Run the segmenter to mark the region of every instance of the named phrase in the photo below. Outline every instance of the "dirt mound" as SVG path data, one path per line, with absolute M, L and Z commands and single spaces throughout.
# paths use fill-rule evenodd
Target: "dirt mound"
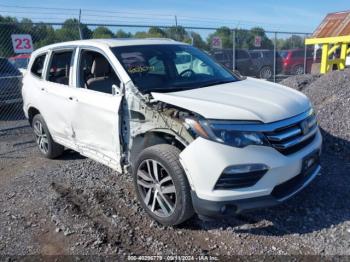
M 314 75 L 309 74 L 305 75 L 297 75 L 289 77 L 281 81 L 280 84 L 290 87 L 297 90 L 301 91 L 306 87 L 312 83 L 314 81 L 320 77 L 320 75 Z
M 324 145 L 324 149 L 340 156 L 349 157 L 350 155 L 350 69 L 342 71 L 335 71 L 322 76 L 314 76 L 310 75 L 300 76 L 294 76 L 284 80 L 281 84 L 300 90 L 310 98 L 317 112 L 319 124 L 323 131 Z

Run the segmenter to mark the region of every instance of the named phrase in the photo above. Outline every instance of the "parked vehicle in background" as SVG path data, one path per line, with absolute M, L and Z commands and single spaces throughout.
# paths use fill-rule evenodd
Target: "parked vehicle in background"
M 243 49 L 236 49 L 235 52 L 235 67 L 242 75 L 249 76 L 256 76 L 257 69 L 256 68 L 250 55 L 248 51 Z M 229 69 L 232 70 L 233 66 L 233 53 L 232 49 L 220 49 L 218 50 L 214 50 L 210 52 L 211 55 L 215 60 L 223 65 Z
M 133 176 L 135 191 L 141 205 L 152 218 L 165 225 L 177 225 L 190 218 L 195 212 L 203 217 L 229 216 L 251 209 L 276 205 L 290 198 L 307 186 L 318 174 L 320 169 L 319 160 L 322 140 L 315 114 L 307 97 L 298 91 L 273 83 L 253 78 L 243 78 L 216 62 L 203 52 L 192 46 L 167 39 L 98 39 L 74 41 L 47 46 L 36 50 L 31 58 L 28 71 L 23 80 L 23 109 L 33 129 L 38 147 L 44 157 L 53 158 L 61 156 L 66 146 L 117 171 Z
M 8 59 L 15 67 L 19 69 L 22 74 L 26 71 L 29 62 L 30 56 L 30 54 L 21 54 L 19 55 L 13 56 L 8 58 Z
M 306 50 L 298 48 L 300 49 L 281 50 L 279 53 L 283 60 L 283 73 L 285 74 L 300 75 L 304 73 L 304 63 L 305 51 Z M 313 63 L 320 62 L 320 56 L 321 56 L 320 52 L 317 52 L 316 58 L 314 61 L 314 49 L 307 49 L 306 56 L 306 67 L 305 71 L 306 73 L 310 73 L 311 72 L 311 68 Z
M 264 79 L 270 79 L 273 77 L 274 71 L 274 51 L 272 50 L 249 50 L 249 53 L 251 57 L 256 68 L 257 74 L 255 75 L 259 78 Z M 282 58 L 278 52 L 276 52 L 276 75 L 280 73 L 282 70 L 282 62 L 283 64 Z
M 21 94 L 21 80 L 22 75 L 20 71 L 12 64 L 5 58 L 0 58 L 0 106 L 17 103 L 22 101 Z

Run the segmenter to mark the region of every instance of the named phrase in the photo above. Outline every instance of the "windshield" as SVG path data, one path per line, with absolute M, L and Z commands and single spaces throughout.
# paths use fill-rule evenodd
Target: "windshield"
M 217 84 L 227 83 L 239 80 L 237 76 L 214 61 L 207 55 L 194 47 L 186 45 L 141 45 L 117 47 L 111 49 L 112 50 L 127 72 L 135 85 L 143 93 L 148 93 L 153 91 L 160 92 L 167 92 L 199 88 Z

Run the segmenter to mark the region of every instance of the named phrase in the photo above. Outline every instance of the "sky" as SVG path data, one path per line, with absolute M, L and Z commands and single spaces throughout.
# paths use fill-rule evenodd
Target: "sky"
M 300 32 L 313 32 L 327 13 L 346 10 L 350 9 L 349 0 L 325 1 L 289 0 L 279 1 L 266 0 L 262 1 L 254 0 L 247 1 L 221 0 L 210 1 L 200 0 L 90 0 L 64 0 L 56 1 L 28 0 L 0 1 L 0 15 L 15 15 L 20 18 L 25 16 L 37 20 L 45 20 L 52 22 L 78 13 L 77 9 L 82 8 L 82 22 L 89 22 L 104 23 L 159 24 L 170 25 L 175 23 L 175 14 L 179 25 L 211 27 L 217 27 L 221 25 L 228 25 L 232 27 L 249 28 L 257 25 L 269 30 Z M 36 7 L 55 8 L 65 8 L 63 9 L 40 9 Z M 17 7 L 35 7 L 30 9 L 21 9 Z M 106 12 L 99 12 L 95 10 L 101 10 Z

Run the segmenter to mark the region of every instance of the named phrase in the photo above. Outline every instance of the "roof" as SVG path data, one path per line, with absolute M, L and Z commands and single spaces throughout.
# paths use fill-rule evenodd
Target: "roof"
M 328 14 L 314 32 L 312 36 L 314 38 L 334 37 L 339 36 L 343 36 L 350 35 L 350 11 L 343 11 L 341 12 L 337 12 Z
M 169 44 L 183 44 L 185 43 L 175 41 L 171 39 L 163 38 L 149 38 L 141 39 L 127 38 L 123 39 L 121 38 L 119 39 L 94 39 L 80 40 L 64 42 L 53 44 L 40 48 L 35 52 L 39 52 L 48 49 L 69 46 L 84 46 L 107 47 L 128 46 L 137 45 L 146 45 Z

